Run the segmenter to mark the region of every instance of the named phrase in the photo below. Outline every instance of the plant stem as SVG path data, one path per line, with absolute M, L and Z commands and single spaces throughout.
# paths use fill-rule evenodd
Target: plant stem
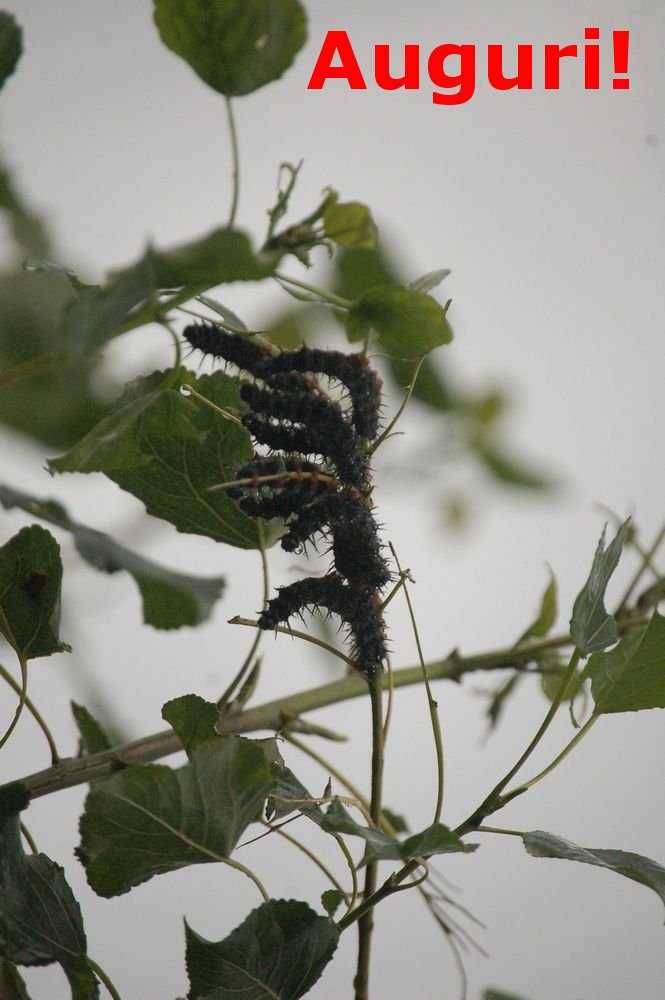
M 227 225 L 227 229 L 232 229 L 234 224 L 237 212 L 239 196 L 239 153 L 236 128 L 231 99 L 228 95 L 224 103 L 226 103 L 227 119 L 231 141 L 232 163 L 232 194 L 231 207 Z
M 132 766 L 151 762 L 182 750 L 182 744 L 173 730 L 169 729 L 95 754 L 61 760 L 54 766 L 20 779 L 30 792 L 33 798 L 109 776 L 123 766 Z M 234 714 L 228 713 L 216 724 L 219 734 L 243 734 L 261 730 L 278 731 L 287 722 L 307 712 L 367 695 L 367 685 L 361 675 L 356 672 L 339 680 L 300 692 Z M 529 640 L 515 646 L 466 657 L 453 653 L 449 657 L 427 664 L 429 680 L 450 680 L 458 682 L 467 674 L 479 671 L 491 671 L 508 668 L 522 669 L 544 651 L 571 645 L 571 637 L 566 634 L 538 640 Z M 419 665 L 396 670 L 393 674 L 393 686 L 397 688 L 422 683 L 422 671 Z M 619 622 L 619 631 L 625 633 L 646 624 L 648 620 Z M 388 678 L 383 674 L 382 682 L 387 688 Z
M 551 763 L 544 769 L 535 776 L 513 790 L 504 797 L 506 801 L 510 798 L 522 793 L 532 787 L 555 769 L 569 754 L 581 740 L 590 730 L 600 717 L 599 715 L 593 714 Z
M 527 760 L 541 740 L 554 718 L 563 700 L 576 671 L 581 655 L 579 650 L 575 648 L 563 677 L 558 691 L 544 719 L 536 733 L 524 752 L 513 766 L 492 790 L 486 798 L 470 817 L 459 826 L 454 832 L 461 836 L 475 829 L 485 818 L 501 808 L 512 798 L 526 790 L 528 786 L 523 786 L 507 796 L 501 796 L 503 790 Z
M 380 827 L 382 807 L 383 763 L 383 724 L 382 701 L 383 689 L 381 673 L 377 671 L 368 681 L 371 701 L 372 727 L 372 766 L 370 815 L 376 829 Z M 368 996 L 369 971 L 372 933 L 374 924 L 373 907 L 367 907 L 358 921 L 359 946 L 356 973 L 354 980 L 355 1000 L 367 1000 Z M 367 861 L 363 897 L 364 904 L 373 896 L 376 890 L 378 867 L 378 862 L 375 858 Z

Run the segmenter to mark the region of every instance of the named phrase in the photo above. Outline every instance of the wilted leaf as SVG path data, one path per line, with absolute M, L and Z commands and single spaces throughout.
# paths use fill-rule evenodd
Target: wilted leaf
M 249 93 L 279 78 L 291 64 L 295 56 L 306 40 L 306 20 L 304 11 L 298 0 L 215 0 L 155 0 L 155 20 L 163 43 L 188 63 L 202 80 L 218 92 L 228 96 L 237 96 Z
M 580 862 L 608 869 L 644 885 L 656 892 L 665 904 L 665 868 L 656 862 L 638 854 L 616 850 L 596 849 L 584 848 L 560 837 L 541 831 L 525 833 L 522 838 L 527 852 L 535 857 L 556 858 Z
M 59 545 L 49 532 L 36 524 L 24 528 L 0 549 L 0 632 L 18 655 L 26 659 L 41 657 L 71 649 L 59 639 L 60 597 L 62 570 Z
M 372 330 L 376 331 L 381 349 L 385 350 L 391 357 L 408 358 L 420 357 L 436 347 L 451 342 L 453 334 L 443 307 L 430 296 L 396 285 L 384 285 L 363 291 L 350 308 L 347 321 L 347 330 L 352 341 L 362 339 Z
M 665 617 L 655 612 L 647 627 L 634 635 L 623 638 L 615 648 L 608 652 L 593 653 L 584 673 L 591 677 L 591 687 L 595 705 L 595 712 L 599 714 L 658 708 L 665 708 Z
M 43 854 L 25 855 L 21 844 L 18 814 L 0 819 L 0 931 L 0 952 L 9 962 L 27 966 L 60 963 L 69 980 L 76 1000 L 95 1000 L 99 994 L 97 982 L 86 962 L 86 940 L 79 906 L 64 877 L 63 869 Z
M 186 382 L 222 409 L 239 407 L 238 381 L 219 372 L 196 379 L 191 372 L 181 369 L 177 371 L 158 372 L 136 381 L 114 411 L 77 445 L 63 456 L 48 464 L 56 472 L 102 472 L 145 504 L 148 513 L 169 521 L 181 532 L 200 534 L 242 548 L 259 548 L 259 538 L 255 520 L 244 515 L 223 489 L 209 493 L 209 487 L 232 480 L 236 468 L 252 455 L 249 433 L 210 408 L 182 395 L 178 386 Z
M 74 521 L 62 505 L 54 501 L 44 501 L 0 484 L 0 502 L 5 508 L 18 507 L 72 533 L 77 551 L 94 568 L 110 574 L 125 570 L 132 576 L 142 596 L 144 622 L 160 629 L 172 629 L 200 624 L 209 618 L 214 606 L 224 589 L 225 581 L 223 577 L 199 577 L 170 570 L 124 547 L 108 535 Z
M 236 1000 L 240 996 L 245 1000 L 297 1000 L 309 992 L 334 954 L 339 938 L 339 931 L 331 919 L 317 914 L 304 902 L 292 900 L 272 900 L 256 909 L 222 942 L 210 942 L 199 936 L 186 924 L 186 961 L 190 985 L 189 1000 Z
M 247 826 L 256 819 L 267 796 L 275 785 L 264 742 L 229 736 L 200 746 L 192 752 L 191 761 L 178 770 L 157 764 L 131 767 L 94 786 L 88 795 L 80 824 L 81 844 L 77 852 L 86 869 L 87 879 L 96 893 L 108 897 L 121 894 L 157 875 L 194 864 L 205 863 L 229 857 Z
M 208 702 L 196 694 L 188 694 L 169 701 L 162 708 L 162 717 L 174 730 L 180 739 L 187 754 L 191 758 L 193 753 L 200 745 L 220 738 L 215 731 L 214 727 L 219 718 L 219 710 L 215 704 Z
M 599 541 L 588 580 L 576 598 L 570 623 L 571 635 L 577 647 L 583 656 L 609 647 L 617 641 L 617 633 L 615 621 L 607 612 L 604 605 L 605 592 L 610 578 L 616 568 L 630 523 L 628 518 L 621 526 L 609 546 L 605 550 L 605 528 Z
M 333 802 L 326 812 L 322 827 L 327 832 L 359 836 L 365 841 L 370 855 L 383 860 L 400 860 L 405 861 L 415 858 L 448 853 L 468 853 L 476 850 L 477 845 L 467 845 L 447 827 L 440 823 L 435 823 L 424 830 L 407 838 L 400 842 L 378 830 L 359 825 L 339 803 Z
M 14 71 L 22 52 L 22 32 L 12 15 L 4 11 L 0 11 L 0 90 L 4 85 L 7 79 Z

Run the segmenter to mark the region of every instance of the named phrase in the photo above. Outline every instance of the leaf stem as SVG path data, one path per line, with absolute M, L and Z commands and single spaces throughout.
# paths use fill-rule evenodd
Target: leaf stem
M 50 749 L 52 761 L 54 765 L 60 760 L 60 756 L 57 750 L 54 739 L 47 724 L 30 698 L 26 694 L 25 701 L 25 707 L 30 712 L 45 736 Z M 4 667 L 0 664 L 0 676 L 14 691 L 20 698 L 21 692 L 21 687 Z
M 231 98 L 227 94 L 225 101 L 227 116 L 227 120 L 231 142 L 232 164 L 232 195 L 231 206 L 227 226 L 228 229 L 232 229 L 234 225 L 237 212 L 239 197 L 239 153 L 237 133 Z
M 518 795 L 532 787 L 555 769 L 570 753 L 598 720 L 601 716 L 593 714 L 563 749 L 549 765 L 535 776 L 513 790 L 504 797 L 506 802 L 510 798 Z
M 91 970 L 104 986 L 113 1000 L 123 1000 L 107 973 L 88 955 L 86 959 L 87 964 Z
M 481 804 L 468 819 L 455 829 L 455 833 L 461 836 L 475 829 L 485 818 L 504 806 L 506 802 L 518 794 L 518 789 L 507 796 L 501 796 L 503 790 L 525 763 L 540 742 L 554 718 L 563 700 L 578 666 L 581 655 L 580 651 L 575 647 L 556 695 L 544 719 L 532 740 L 517 761 L 497 784 Z M 528 786 L 522 786 L 519 793 L 526 791 Z
M 275 272 L 273 277 L 280 282 L 287 283 L 310 293 L 316 296 L 323 301 L 341 309 L 348 310 L 354 305 L 350 300 L 343 298 L 329 291 L 291 277 L 279 272 Z
M 382 703 L 383 689 L 381 673 L 377 670 L 368 680 L 371 703 L 372 727 L 372 765 L 370 815 L 376 829 L 380 828 L 382 812 L 383 761 L 383 707 Z M 371 941 L 374 923 L 373 907 L 367 907 L 358 920 L 358 929 L 359 941 L 356 974 L 354 980 L 355 1000 L 367 1000 L 368 994 Z M 367 859 L 363 897 L 364 904 L 372 897 L 376 890 L 378 871 L 378 862 L 376 858 Z
M 434 814 L 433 823 L 439 822 L 442 811 L 444 798 L 445 776 L 443 744 L 442 734 L 437 702 L 433 697 L 421 645 L 415 616 L 406 581 L 408 575 L 403 572 L 396 552 L 392 543 L 388 543 L 402 580 L 403 591 L 407 605 L 414 635 L 426 693 L 435 748 L 437 764 L 437 796 Z

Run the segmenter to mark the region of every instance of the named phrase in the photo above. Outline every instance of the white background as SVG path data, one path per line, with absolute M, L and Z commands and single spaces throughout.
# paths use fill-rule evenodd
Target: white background
M 596 503 L 635 517 L 645 543 L 655 535 L 663 517 L 662 275 L 665 262 L 663 129 L 665 7 L 655 2 L 426 2 L 309 3 L 310 41 L 282 81 L 236 102 L 242 157 L 241 226 L 262 238 L 280 161 L 305 159 L 292 218 L 308 213 L 326 184 L 370 206 L 408 278 L 444 265 L 453 271 L 440 295 L 451 296 L 455 343 L 440 353 L 455 374 L 476 392 L 497 383 L 511 394 L 510 445 L 558 478 L 559 489 L 546 499 L 497 490 L 471 470 L 463 482 L 475 495 L 471 528 L 457 537 L 440 531 L 433 488 L 396 489 L 393 467 L 431 427 L 415 407 L 403 425 L 409 437 L 385 448 L 375 491 L 387 533 L 418 580 L 413 595 L 426 658 L 437 659 L 457 646 L 464 654 L 512 643 L 534 615 L 551 565 L 560 581 L 562 629 L 588 569 L 603 520 Z M 17 1 L 6 4 L 25 28 L 25 55 L 0 100 L 3 151 L 28 199 L 45 212 L 57 236 L 62 262 L 92 281 L 140 256 L 148 237 L 162 247 L 195 238 L 226 220 L 229 200 L 229 153 L 222 101 L 158 41 L 147 0 L 71 0 L 39 4 Z M 233 613 L 253 614 L 260 600 L 258 559 L 143 521 L 140 505 L 99 476 L 50 480 L 42 468 L 45 455 L 29 442 L 2 436 L 2 480 L 67 502 L 73 515 L 182 570 L 228 574 L 230 586 L 211 626 L 167 636 L 142 627 L 131 581 L 99 577 L 80 563 L 62 537 L 66 566 L 64 634 L 75 654 L 33 663 L 30 693 L 49 718 L 64 753 L 75 750 L 68 698 L 106 708 L 127 739 L 160 729 L 163 701 L 191 690 L 214 700 L 242 658 L 251 637 L 224 623 Z M 652 892 L 595 868 L 527 857 L 518 839 L 484 835 L 476 855 L 438 863 L 460 890 L 451 894 L 486 925 L 473 933 L 488 955 L 466 955 L 470 1000 L 491 984 L 533 1000 L 661 1000 L 665 983 L 662 904 Z M 109 971 L 125 1000 L 185 994 L 182 917 L 211 940 L 223 938 L 259 900 L 254 887 L 226 868 L 207 866 L 161 877 L 114 901 L 93 896 L 72 853 L 84 791 L 79 789 L 36 801 L 25 818 L 42 851 L 62 862 L 82 907 L 92 956 Z M 652 712 L 604 719 L 566 764 L 495 820 L 511 829 L 546 829 L 589 847 L 624 848 L 663 861 L 662 716 Z M 547 708 L 541 694 L 527 689 L 516 699 L 498 734 L 484 744 L 483 703 L 475 694 L 490 681 L 472 676 L 461 686 L 438 686 L 447 762 L 446 823 L 460 822 L 521 753 Z M 459 982 L 445 941 L 415 892 L 388 901 L 378 912 L 372 978 L 375 999 L 455 997 Z M 417 829 L 432 819 L 434 766 L 423 692 L 400 692 L 387 756 L 386 801 Z M 428 51 L 446 40 L 477 45 L 479 78 L 474 98 L 459 107 L 435 107 L 425 72 Z M 334 668 L 282 637 L 268 641 L 259 702 L 327 680 Z M 319 899 L 320 875 L 282 844 L 242 851 L 275 896 Z M 584 91 L 581 65 L 565 65 L 561 91 L 543 91 L 541 54 L 544 43 L 582 43 L 586 25 L 601 30 L 602 88 Z M 369 85 L 363 93 L 335 80 L 319 92 L 306 88 L 326 30 L 348 30 Z M 352 737 L 343 747 L 319 745 L 358 782 L 367 779 L 368 705 L 358 702 L 313 717 Z M 482 53 L 493 42 L 504 42 L 509 62 L 519 42 L 534 46 L 534 90 L 495 92 L 483 81 Z M 421 44 L 423 77 L 420 91 L 382 92 L 372 84 L 372 45 L 392 43 L 397 66 L 404 43 Z M 109 371 L 130 373 L 170 363 L 171 350 L 158 331 L 141 331 L 111 345 Z M 47 766 L 44 742 L 26 717 L 0 760 L 5 780 Z M 350 932 L 312 996 L 324 1000 L 350 996 L 356 937 Z M 274 289 L 225 288 L 222 297 L 256 329 L 282 299 Z M 611 89 L 611 30 L 630 29 L 630 91 Z M 415 663 L 414 640 L 396 600 L 390 624 L 395 666 Z M 35 1000 L 68 996 L 63 975 L 56 967 L 25 973 Z M 573 732 L 564 717 L 527 773 L 548 762 Z M 288 761 L 313 789 L 322 789 L 327 776 L 290 752 Z M 5 514 L 3 540 L 26 522 L 19 514 Z M 289 561 L 275 554 L 274 582 L 289 579 Z M 2 720 L 12 717 L 13 699 L 4 694 Z

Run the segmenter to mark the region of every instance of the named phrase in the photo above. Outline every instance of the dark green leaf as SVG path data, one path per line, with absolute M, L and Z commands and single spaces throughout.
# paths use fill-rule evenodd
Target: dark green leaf
M 74 521 L 59 503 L 52 501 L 43 501 L 0 484 L 0 502 L 5 508 L 18 507 L 71 532 L 78 552 L 89 564 L 108 574 L 126 570 L 134 578 L 142 597 L 144 622 L 156 628 L 167 629 L 198 625 L 209 618 L 215 603 L 223 591 L 225 581 L 223 577 L 198 577 L 170 570 L 124 547 L 108 535 Z
M 397 833 L 407 833 L 409 829 L 407 822 L 403 816 L 385 807 L 382 810 L 384 816 L 388 821 L 393 829 Z
M 63 321 L 63 336 L 71 357 L 76 357 L 94 350 L 118 334 L 142 325 L 164 313 L 165 307 L 157 301 L 160 290 L 179 288 L 184 290 L 177 299 L 183 301 L 221 283 L 237 281 L 258 281 L 272 273 L 276 263 L 276 255 L 260 258 L 255 255 L 244 233 L 226 229 L 217 229 L 199 240 L 168 251 L 162 251 L 149 247 L 143 257 L 134 265 L 111 274 L 104 287 L 92 287 L 82 292 L 79 299 L 66 310 Z
M 542 596 L 538 615 L 535 620 L 522 635 L 518 641 L 520 643 L 529 638 L 546 636 L 554 624 L 557 616 L 557 584 L 552 570 L 548 567 L 550 580 Z
M 427 406 L 443 413 L 448 413 L 458 408 L 459 401 L 432 359 L 426 358 L 420 368 L 413 392 L 412 397 Z M 405 389 L 412 383 L 414 371 L 414 361 L 392 358 L 389 363 L 390 370 L 396 383 L 400 388 Z
M 595 652 L 589 661 L 585 674 L 591 677 L 595 710 L 598 714 L 658 708 L 665 708 L 665 617 L 655 612 L 647 627 L 634 635 L 623 638 L 615 648 L 608 652 Z
M 66 973 L 76 1000 L 93 1000 L 99 995 L 96 981 L 86 962 L 86 940 L 79 907 L 64 877 L 63 869 L 43 854 L 25 855 L 21 843 L 18 816 L 9 816 L 0 821 L 0 950 L 4 958 L 18 965 L 41 965 L 58 962 Z
M 523 675 L 519 673 L 514 673 L 508 680 L 501 684 L 493 691 L 488 692 L 489 702 L 486 712 L 488 717 L 490 731 L 496 727 L 505 709 L 506 703 L 508 699 L 514 692 L 517 686 L 523 678 Z
M 584 848 L 557 836 L 541 831 L 525 833 L 522 838 L 527 852 L 535 857 L 556 858 L 580 862 L 608 869 L 642 884 L 656 892 L 665 904 L 665 868 L 656 862 L 638 854 L 616 850 Z
M 338 944 L 339 933 L 333 921 L 317 914 L 306 903 L 293 900 L 272 900 L 255 909 L 224 941 L 210 942 L 199 936 L 186 924 L 186 961 L 190 985 L 189 1000 L 246 1000 L 296 1000 L 309 992 L 332 957 Z
M 363 339 L 371 330 L 377 331 L 380 348 L 384 350 L 392 357 L 407 358 L 420 357 L 440 345 L 449 343 L 452 339 L 452 330 L 446 318 L 445 309 L 431 297 L 404 287 L 393 285 L 385 285 L 366 290 L 353 304 L 348 312 L 347 328 L 351 341 Z
M 5 1000 L 30 1000 L 25 984 L 15 965 L 1 957 L 0 960 L 0 996 Z
M 256 819 L 267 796 L 274 786 L 269 759 L 263 743 L 231 735 L 200 746 L 193 751 L 191 761 L 178 770 L 160 765 L 129 767 L 95 786 L 88 795 L 80 825 L 81 841 L 78 853 L 85 867 L 89 883 L 99 895 L 108 897 L 121 894 L 157 875 L 194 864 L 205 863 L 229 857 L 247 826 Z
M 542 475 L 528 468 L 515 458 L 499 448 L 496 444 L 483 441 L 475 442 L 475 452 L 492 475 L 503 484 L 527 489 L 540 490 L 548 489 L 551 485 L 550 481 Z
M 155 20 L 163 43 L 191 66 L 201 79 L 218 92 L 228 96 L 237 96 L 249 93 L 279 78 L 291 64 L 295 56 L 306 40 L 306 20 L 304 11 L 298 0 L 215 0 L 155 0 Z
M 5 81 L 14 71 L 22 52 L 22 32 L 12 15 L 4 11 L 0 11 L 0 90 L 4 85 Z
M 466 844 L 446 826 L 440 823 L 435 823 L 420 832 L 404 840 L 400 844 L 399 856 L 405 861 L 413 858 L 452 853 L 470 853 L 476 850 L 478 845 L 472 844 Z
M 194 750 L 202 744 L 220 739 L 215 730 L 215 724 L 219 718 L 219 710 L 215 704 L 208 702 L 196 694 L 188 694 L 169 701 L 162 708 L 162 717 L 174 730 L 180 739 L 187 754 L 191 758 Z
M 62 570 L 59 545 L 49 532 L 36 524 L 24 528 L 0 549 L 0 632 L 18 655 L 26 659 L 47 656 L 57 652 L 69 651 L 69 647 L 59 639 L 60 597 Z
M 252 455 L 252 447 L 248 433 L 207 406 L 179 393 L 179 385 L 186 382 L 222 409 L 239 407 L 238 381 L 219 372 L 196 379 L 192 373 L 182 369 L 178 371 L 157 372 L 132 384 L 131 392 L 122 399 L 114 411 L 77 445 L 63 456 L 48 464 L 56 472 L 85 472 L 100 471 L 141 500 L 150 514 L 166 519 L 182 532 L 199 534 L 242 548 L 259 548 L 259 538 L 255 520 L 244 515 L 223 489 L 208 493 L 209 488 L 232 479 L 236 468 Z
M 364 292 L 375 287 L 391 284 L 400 284 L 397 272 L 382 250 L 355 247 L 346 249 L 335 255 L 334 262 L 337 267 L 338 277 L 334 288 L 335 292 L 346 299 L 355 300 Z
M 369 209 L 366 205 L 357 202 L 339 203 L 335 201 L 329 204 L 324 211 L 323 217 L 325 236 L 340 246 L 365 248 L 370 249 L 376 245 L 377 231 Z
M 276 785 L 268 803 L 268 814 L 271 820 L 278 821 L 296 810 L 301 812 L 320 826 L 324 823 L 325 814 L 321 808 L 313 799 L 311 794 L 288 767 L 282 767 L 275 770 Z
M 323 892 L 321 898 L 322 905 L 328 915 L 332 918 L 340 906 L 344 901 L 344 896 L 338 890 L 332 889 Z
M 615 621 L 607 612 L 604 605 L 605 592 L 610 578 L 618 563 L 631 519 L 627 519 L 621 526 L 609 546 L 605 550 L 605 528 L 599 541 L 588 580 L 576 598 L 570 623 L 571 635 L 577 647 L 583 656 L 605 649 L 617 642 L 617 633 Z
M 100 724 L 87 709 L 83 706 L 71 701 L 72 711 L 79 733 L 83 754 L 92 754 L 110 749 L 113 744 Z

